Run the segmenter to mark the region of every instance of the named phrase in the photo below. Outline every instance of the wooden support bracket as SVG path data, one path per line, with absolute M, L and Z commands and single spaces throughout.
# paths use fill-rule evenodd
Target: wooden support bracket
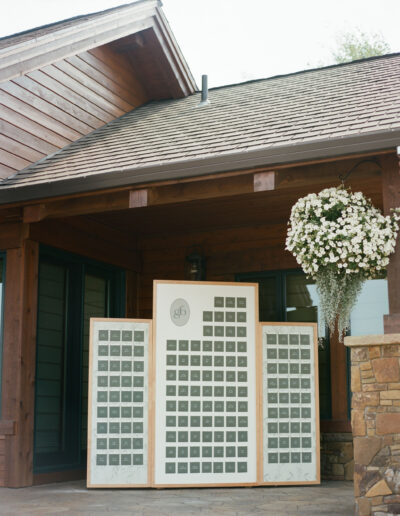
M 149 195 L 148 189 L 142 189 L 138 190 L 131 190 L 129 193 L 129 208 L 138 208 L 145 207 L 148 205 L 148 201 Z
M 29 223 L 39 222 L 46 217 L 46 208 L 45 204 L 34 204 L 36 205 L 31 205 L 23 207 L 23 223 Z
M 276 188 L 276 175 L 275 171 L 265 171 L 267 172 L 254 173 L 254 192 L 271 191 Z

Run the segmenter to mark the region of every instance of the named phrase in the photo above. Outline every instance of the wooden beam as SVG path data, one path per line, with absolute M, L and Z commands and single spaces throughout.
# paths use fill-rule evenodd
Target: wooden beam
M 33 445 L 36 341 L 38 264 L 38 244 L 27 239 L 20 248 L 7 250 L 6 284 L 4 306 L 3 367 L 2 396 L 2 417 L 6 420 L 15 422 L 16 428 L 15 435 L 6 435 L 5 452 L 5 486 L 10 487 L 20 487 L 32 485 L 33 477 Z
M 45 218 L 50 219 L 95 213 L 100 212 L 117 211 L 129 208 L 129 190 L 124 191 L 119 191 L 102 193 L 95 195 L 82 195 L 78 197 L 74 197 L 69 199 L 50 201 L 38 204 L 41 207 L 34 213 L 34 205 L 30 205 L 28 213 L 33 215 L 39 214 L 39 220 L 31 220 L 31 222 L 37 222 Z
M 339 340 L 338 333 L 336 332 L 330 335 L 330 362 L 331 384 L 331 412 L 332 420 L 337 420 L 341 421 L 349 419 L 348 409 L 347 382 L 347 350 L 343 343 Z
M 41 220 L 113 211 L 125 210 L 131 208 L 172 204 L 199 200 L 225 198 L 249 194 L 256 195 L 263 192 L 270 191 L 271 195 L 280 190 L 295 191 L 300 188 L 323 188 L 340 184 L 339 175 L 345 173 L 359 160 L 352 159 L 347 161 L 340 161 L 300 166 L 296 168 L 277 168 L 273 170 L 258 169 L 203 177 L 188 178 L 179 180 L 142 184 L 137 189 L 125 188 L 80 194 L 63 198 L 41 200 L 36 203 L 25 204 L 23 217 L 25 222 L 37 222 Z M 349 186 L 365 181 L 381 179 L 379 167 L 367 162 L 352 174 L 347 183 Z
M 396 251 L 390 258 L 390 262 L 387 271 L 389 302 L 389 314 L 384 316 L 384 333 L 400 333 L 400 293 L 399 289 L 400 283 L 400 234 L 396 245 Z M 400 207 L 400 164 L 399 157 L 395 155 L 381 157 L 381 163 L 383 168 L 382 179 L 382 188 L 384 213 L 389 215 L 392 208 Z
M 38 222 L 42 220 L 46 217 L 46 206 L 43 204 L 34 204 L 36 205 L 31 205 L 23 207 L 23 222 L 25 223 L 29 223 Z

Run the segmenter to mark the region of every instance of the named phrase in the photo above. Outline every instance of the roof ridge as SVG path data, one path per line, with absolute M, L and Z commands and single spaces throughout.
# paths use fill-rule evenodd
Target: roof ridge
M 343 63 L 334 64 L 325 66 L 301 70 L 294 72 L 290 72 L 286 74 L 281 74 L 275 75 L 268 77 L 258 78 L 236 83 L 231 83 L 214 87 L 209 88 L 210 91 L 226 88 L 266 81 L 293 76 L 295 76 L 312 72 L 326 70 L 336 68 L 344 67 L 360 63 L 376 60 L 378 60 L 396 57 L 400 57 L 400 52 L 393 52 L 393 53 L 376 56 L 369 57 Z
M 150 0 L 135 0 L 133 1 L 129 1 L 116 6 L 99 11 L 91 12 L 74 16 L 46 24 L 42 25 L 4 36 L 0 37 L 0 43 L 13 38 L 22 36 L 27 35 L 31 33 L 33 34 L 37 31 L 54 27 L 70 22 L 82 20 L 82 21 L 86 18 L 92 17 L 96 17 L 98 15 L 106 14 L 112 11 L 131 6 L 135 4 L 144 3 Z

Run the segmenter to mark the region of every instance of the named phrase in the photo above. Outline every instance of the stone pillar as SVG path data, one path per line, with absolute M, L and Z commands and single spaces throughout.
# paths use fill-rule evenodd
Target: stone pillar
M 354 486 L 356 502 L 356 516 L 363 516 L 389 514 L 400 514 L 400 334 L 387 334 L 375 336 L 345 337 L 345 345 L 351 348 L 352 425 L 354 442 Z

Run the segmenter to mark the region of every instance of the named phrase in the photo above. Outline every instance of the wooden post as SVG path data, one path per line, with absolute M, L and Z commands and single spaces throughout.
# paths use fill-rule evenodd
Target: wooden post
M 36 346 L 37 291 L 38 269 L 38 244 L 29 240 L 24 240 L 20 247 L 7 250 L 4 310 L 3 360 L 2 389 L 2 420 L 14 422 L 15 426 L 14 435 L 5 435 L 5 470 L 4 485 L 8 487 L 20 487 L 32 485 L 33 479 L 33 443 L 34 421 L 35 366 Z
M 347 351 L 342 341 L 340 341 L 338 332 L 336 331 L 330 335 L 330 361 L 331 383 L 331 418 L 335 423 L 334 427 L 344 426 L 349 419 L 348 412 L 347 379 Z
M 396 251 L 390 258 L 390 262 L 387 272 L 389 300 L 389 314 L 384 316 L 384 333 L 400 333 L 400 238 L 397 239 Z M 381 157 L 382 169 L 382 182 L 383 204 L 385 214 L 389 214 L 391 208 L 400 207 L 400 172 L 399 157 L 395 154 Z

